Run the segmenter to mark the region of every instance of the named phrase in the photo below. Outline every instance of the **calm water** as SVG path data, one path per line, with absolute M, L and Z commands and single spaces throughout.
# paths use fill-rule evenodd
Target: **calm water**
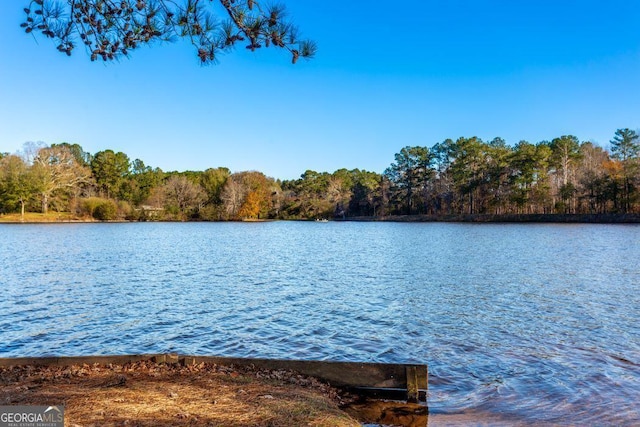
M 428 363 L 430 368 L 429 407 L 432 414 L 468 411 L 505 415 L 513 423 L 554 424 L 638 424 L 640 415 L 640 226 L 594 225 L 436 224 L 274 222 L 270 223 L 168 223 L 33 225 L 1 225 L 0 233 L 0 357 L 175 352 L 187 354 L 360 361 Z

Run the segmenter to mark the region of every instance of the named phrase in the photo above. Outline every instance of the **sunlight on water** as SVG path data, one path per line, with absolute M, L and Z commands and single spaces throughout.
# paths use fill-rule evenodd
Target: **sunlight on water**
M 640 421 L 640 327 L 636 319 L 640 303 L 640 227 L 613 225 L 426 224 L 277 222 L 273 223 L 242 223 L 22 225 L 0 225 L 0 285 L 0 357 L 175 352 L 187 354 L 430 364 L 430 412 L 436 415 L 474 410 L 498 414 L 523 423 L 635 424 Z

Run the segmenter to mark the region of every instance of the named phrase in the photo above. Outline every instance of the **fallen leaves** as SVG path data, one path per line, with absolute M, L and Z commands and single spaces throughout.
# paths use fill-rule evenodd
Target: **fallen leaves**
M 219 425 L 238 426 L 261 425 L 288 426 L 310 425 L 343 426 L 358 426 L 357 422 L 339 409 L 342 400 L 337 391 L 319 380 L 283 370 L 270 371 L 253 367 L 225 366 L 208 363 L 196 363 L 184 365 L 141 361 L 122 365 L 112 364 L 108 365 L 90 364 L 67 366 L 26 366 L 0 367 L 0 404 L 42 404 L 57 403 L 64 404 L 67 425 L 160 426 L 189 425 Z

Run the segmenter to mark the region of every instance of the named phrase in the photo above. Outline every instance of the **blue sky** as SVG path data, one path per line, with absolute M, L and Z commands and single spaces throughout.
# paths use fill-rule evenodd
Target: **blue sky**
M 91 63 L 80 48 L 69 58 L 57 52 L 51 41 L 26 35 L 19 26 L 27 0 L 0 1 L 0 152 L 16 152 L 27 141 L 78 143 L 91 153 L 110 148 L 166 170 L 200 170 L 224 165 L 233 171 L 258 170 L 276 178 L 293 179 L 308 169 L 331 172 L 342 167 L 382 172 L 393 160 L 393 155 L 406 145 L 432 145 L 449 137 L 476 136 L 488 140 L 499 135 L 512 145 L 523 139 L 534 142 L 568 134 L 606 146 L 617 128 L 640 129 L 640 1 L 538 0 L 412 0 L 397 2 L 354 0 L 285 0 L 290 13 L 305 35 L 319 43 L 317 58 L 292 65 L 287 53 L 270 50 L 251 52 L 241 48 L 223 57 L 217 66 L 200 67 L 193 48 L 184 41 L 135 50 L 130 58 L 109 64 Z

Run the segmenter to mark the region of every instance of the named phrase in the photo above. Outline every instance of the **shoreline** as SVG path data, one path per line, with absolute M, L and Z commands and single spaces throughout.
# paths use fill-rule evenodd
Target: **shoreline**
M 422 214 L 416 215 L 395 215 L 383 217 L 358 217 L 348 218 L 338 221 L 385 222 L 441 222 L 464 223 L 563 223 L 608 224 L 629 224 L 640 223 L 640 214 L 631 213 L 633 214 L 467 214 L 433 215 Z
M 296 427 L 301 425 L 335 427 L 357 427 L 364 423 L 422 426 L 427 426 L 428 409 L 425 405 L 388 401 L 366 399 L 330 385 L 324 381 L 289 370 L 262 369 L 254 366 L 223 365 L 205 362 L 189 365 L 157 363 L 150 359 L 127 363 L 85 363 L 44 366 L 36 364 L 0 366 L 0 398 L 4 405 L 63 405 L 65 414 L 65 425 L 124 425 L 147 426 L 205 425 L 251 426 L 256 425 L 276 425 L 284 427 Z
M 430 222 L 461 223 L 552 223 L 575 224 L 640 224 L 640 214 L 636 213 L 626 214 L 466 214 L 432 215 L 423 214 L 411 215 L 393 215 L 381 217 L 352 217 L 328 220 L 338 222 L 392 222 L 407 223 Z M 264 223 L 280 221 L 305 222 L 315 222 L 315 219 L 245 219 L 234 221 L 212 221 L 194 220 L 182 221 L 160 220 L 156 221 L 150 220 L 141 221 L 137 220 L 116 220 L 102 221 L 91 218 L 76 217 L 68 213 L 55 216 L 45 216 L 41 214 L 29 214 L 27 219 L 21 220 L 14 214 L 6 214 L 0 215 L 0 224 L 67 224 L 100 223 L 122 223 L 155 222 L 177 223 L 184 222 L 221 222 Z

